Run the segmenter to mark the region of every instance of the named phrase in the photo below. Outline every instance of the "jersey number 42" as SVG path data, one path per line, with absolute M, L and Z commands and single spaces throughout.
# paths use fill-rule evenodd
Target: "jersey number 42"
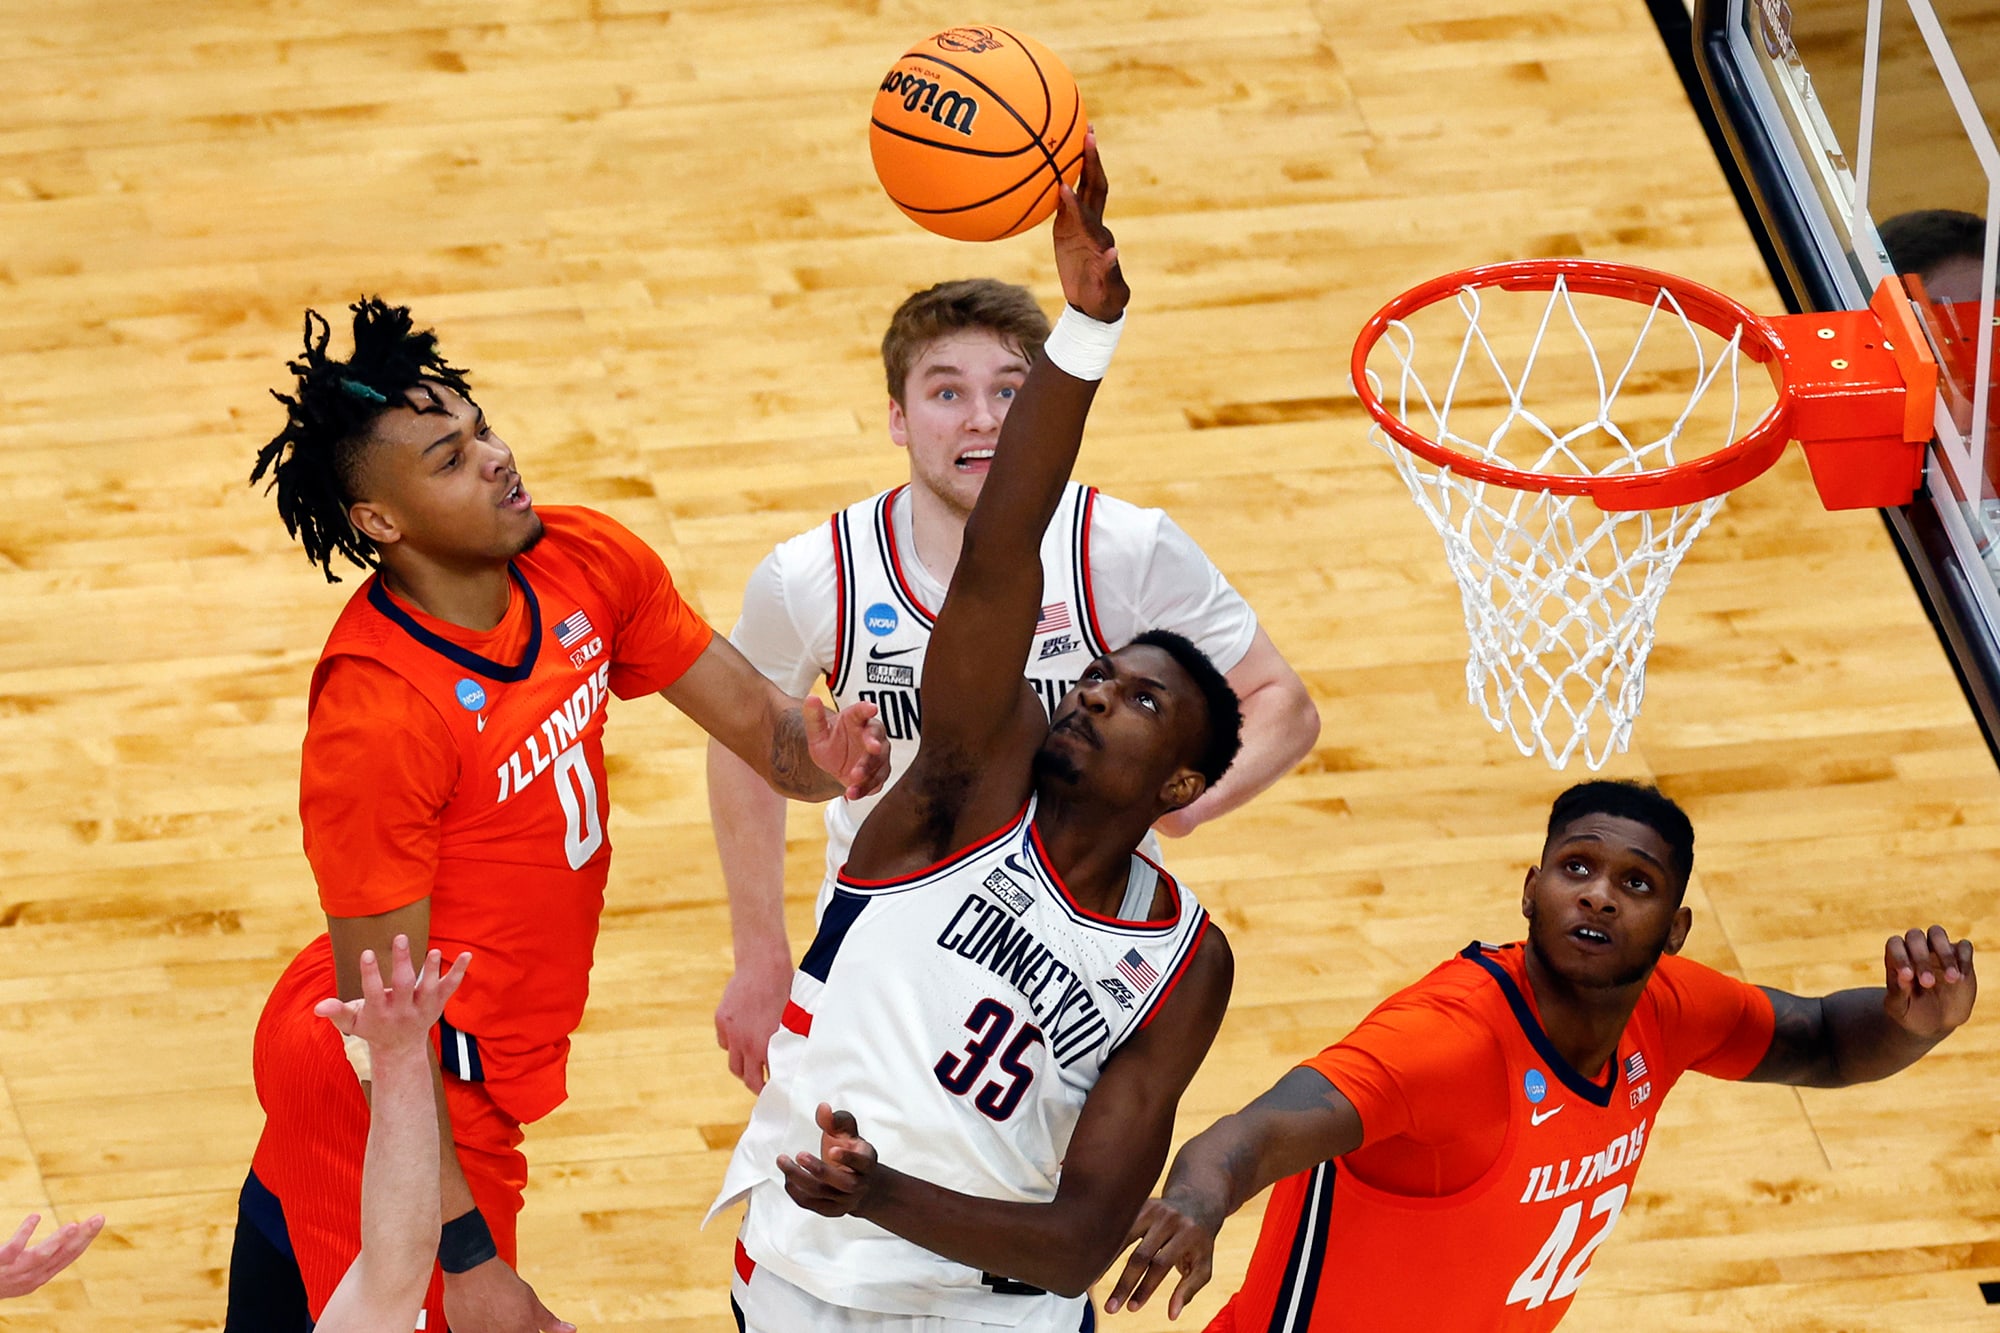
M 1595 1250 L 1602 1244 L 1616 1224 L 1628 1193 L 1628 1185 L 1620 1183 L 1601 1193 L 1591 1202 L 1590 1217 L 1604 1217 L 1604 1222 L 1564 1267 L 1562 1262 L 1579 1230 L 1583 1212 L 1582 1200 L 1567 1206 L 1558 1218 L 1556 1226 L 1526 1270 L 1515 1281 L 1506 1301 L 1508 1305 L 1524 1302 L 1527 1309 L 1536 1309 L 1550 1299 L 1564 1299 L 1576 1293 Z

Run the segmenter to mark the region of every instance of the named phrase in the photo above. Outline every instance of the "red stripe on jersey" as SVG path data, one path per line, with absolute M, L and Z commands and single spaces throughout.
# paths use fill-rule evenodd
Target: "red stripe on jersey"
M 846 590 L 846 572 L 842 549 L 842 514 L 836 512 L 831 518 L 829 526 L 836 582 L 836 631 L 834 639 L 833 655 L 826 677 L 830 690 L 839 682 L 842 666 L 842 647 L 848 627 L 848 612 Z
M 1030 833 L 1035 854 L 1072 911 L 1093 921 L 1126 928 L 1160 932 L 1170 931 L 1178 925 L 1181 917 L 1180 894 L 1174 893 L 1174 912 L 1169 918 L 1158 920 L 1149 919 L 1127 920 L 1090 911 L 1078 902 L 1052 861 L 1037 829 L 1031 826 Z M 1156 864 L 1154 869 L 1165 876 Z
M 1081 517 L 1082 533 L 1080 547 L 1081 603 L 1091 634 L 1102 651 L 1109 652 L 1115 647 L 1105 637 L 1096 615 L 1093 588 L 1093 575 L 1090 554 L 1091 524 L 1098 492 L 1095 487 L 1086 487 Z
M 1172 992 L 1186 972 L 1197 952 L 1209 926 L 1210 919 L 1205 918 L 1196 929 L 1194 942 L 1187 950 L 1180 964 L 1145 1017 L 1138 1026 L 1141 1031 L 1151 1023 L 1167 1002 Z
M 739 1239 L 735 1242 L 734 1255 L 734 1267 L 737 1277 L 746 1283 L 750 1281 L 756 1267 L 755 1261 L 749 1255 Z
M 801 1036 L 809 1036 L 813 1020 L 813 1014 L 789 999 L 781 1015 L 781 1026 Z
M 915 872 L 885 879 L 864 879 L 847 874 L 844 870 L 837 875 L 835 883 L 849 885 L 859 888 L 877 888 L 893 886 L 918 880 L 952 864 L 984 851 L 1009 834 L 1018 826 L 1027 809 L 1027 800 L 1008 823 L 973 844 L 952 853 Z
M 895 538 L 893 510 L 896 499 L 907 488 L 907 484 L 890 492 L 884 499 L 881 512 L 893 576 L 900 590 L 911 606 L 919 611 L 924 618 L 935 621 L 936 613 L 919 599 L 906 578 L 900 563 L 899 545 Z

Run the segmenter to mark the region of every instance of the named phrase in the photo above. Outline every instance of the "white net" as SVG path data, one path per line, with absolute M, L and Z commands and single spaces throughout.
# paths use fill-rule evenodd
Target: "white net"
M 1606 513 L 1587 497 L 1508 488 L 1464 477 L 1408 452 L 1377 427 L 1373 434 L 1444 541 L 1447 561 L 1459 585 L 1470 643 L 1466 680 L 1470 699 L 1526 756 L 1539 752 L 1558 770 L 1579 752 L 1593 771 L 1626 747 L 1642 700 L 1658 605 L 1684 555 L 1723 504 L 1725 496 L 1669 509 Z M 1516 470 L 1581 476 L 1649 473 L 1717 450 L 1737 438 L 1743 409 L 1739 333 L 1724 340 L 1694 324 L 1664 289 L 1650 304 L 1591 297 L 1593 317 L 1604 307 L 1618 306 L 1637 327 L 1618 331 L 1632 346 L 1610 375 L 1573 296 L 1559 277 L 1548 291 L 1485 293 L 1469 286 L 1430 311 L 1464 316 L 1455 351 L 1425 363 L 1449 374 L 1440 393 L 1427 388 L 1419 367 L 1417 336 L 1405 321 L 1391 322 L 1382 339 L 1399 367 L 1391 409 L 1414 428 L 1468 457 Z M 1511 307 L 1509 323 L 1495 338 L 1480 324 L 1487 293 Z M 1706 394 L 1726 382 L 1728 402 L 1702 405 Z

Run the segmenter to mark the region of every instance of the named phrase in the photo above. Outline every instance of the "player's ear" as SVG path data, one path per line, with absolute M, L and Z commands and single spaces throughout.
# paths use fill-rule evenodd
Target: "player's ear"
M 1532 865 L 1525 872 L 1522 891 L 1521 910 L 1523 917 L 1531 920 L 1533 916 L 1533 896 L 1540 868 L 1538 865 Z
M 379 547 L 390 545 L 400 540 L 401 532 L 396 522 L 386 509 L 372 501 L 357 501 L 349 506 L 347 513 L 349 521 L 357 531 Z
M 899 401 L 891 396 L 888 412 L 888 429 L 891 441 L 900 447 L 909 448 L 909 441 L 907 419 L 903 406 Z
M 1692 911 L 1684 904 L 1676 909 L 1665 947 L 1665 953 L 1677 955 L 1684 944 L 1692 925 Z
M 1192 769 L 1182 768 L 1173 774 L 1162 789 L 1160 798 L 1168 812 L 1180 810 L 1191 804 L 1205 792 L 1208 784 L 1202 774 Z

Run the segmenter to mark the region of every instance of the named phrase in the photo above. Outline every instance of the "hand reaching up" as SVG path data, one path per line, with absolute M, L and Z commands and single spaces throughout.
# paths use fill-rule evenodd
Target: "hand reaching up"
M 385 988 L 374 951 L 364 950 L 359 959 L 363 998 L 344 1002 L 333 997 L 317 1003 L 314 1013 L 329 1020 L 345 1036 L 360 1037 L 380 1052 L 421 1045 L 439 1018 L 449 997 L 459 988 L 471 959 L 471 953 L 461 953 L 448 972 L 443 970 L 440 951 L 430 950 L 421 980 L 413 968 L 407 936 L 397 935 L 392 944 L 391 985 Z
M 1056 263 L 1067 302 L 1084 314 L 1105 323 L 1115 322 L 1123 313 L 1131 295 L 1120 267 L 1115 239 L 1102 220 L 1108 189 L 1093 129 L 1086 134 L 1082 170 L 1077 189 L 1061 185 L 1053 229 Z

